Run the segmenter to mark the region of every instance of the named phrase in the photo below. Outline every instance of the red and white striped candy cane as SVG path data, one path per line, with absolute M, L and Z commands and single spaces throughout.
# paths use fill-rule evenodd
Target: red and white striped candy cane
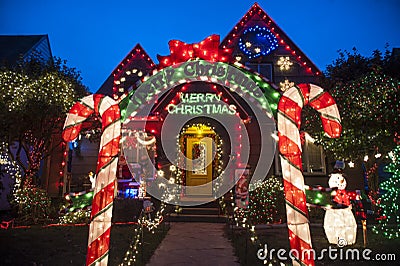
M 289 237 L 291 249 L 298 251 L 292 253 L 297 258 L 293 260 L 293 265 L 314 265 L 313 253 L 308 256 L 306 250 L 312 249 L 311 239 L 306 201 L 304 179 L 302 172 L 302 150 L 299 130 L 301 123 L 301 116 L 302 108 L 308 104 L 320 113 L 324 130 L 328 136 L 335 138 L 340 136 L 342 128 L 340 122 L 340 116 L 335 102 L 331 95 L 318 86 L 311 84 L 301 84 L 287 90 L 280 99 L 278 106 L 278 123 L 279 147 L 282 170 L 283 175 Z
M 91 214 L 91 220 L 89 229 L 88 251 L 86 265 L 107 265 L 108 259 L 113 203 L 115 192 L 115 185 L 121 130 L 119 105 L 110 97 L 98 94 L 93 94 L 83 98 L 70 109 L 65 122 L 63 134 L 63 140 L 70 141 L 76 139 L 82 127 L 83 122 L 88 119 L 88 117 L 94 113 L 100 115 L 102 122 L 103 133 L 102 133 L 97 165 L 95 186 Z

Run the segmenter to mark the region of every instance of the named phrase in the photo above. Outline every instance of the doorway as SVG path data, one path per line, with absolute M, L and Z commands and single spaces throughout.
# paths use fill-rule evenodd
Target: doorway
M 183 143 L 180 144 L 185 146 L 186 166 L 186 196 L 212 196 L 212 184 L 215 162 L 216 159 L 212 157 L 215 152 L 214 141 L 217 136 L 212 128 L 202 124 L 189 126 L 183 135 Z

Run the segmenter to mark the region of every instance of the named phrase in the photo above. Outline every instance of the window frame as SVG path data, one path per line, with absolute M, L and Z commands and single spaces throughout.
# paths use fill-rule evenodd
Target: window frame
M 306 165 L 306 167 L 303 167 L 303 172 L 302 170 L 303 175 L 310 176 L 325 176 L 327 172 L 326 166 L 325 153 L 324 148 L 320 145 L 314 144 L 311 140 L 306 137 L 305 140 L 304 144 L 302 146 L 302 163 Z M 320 172 L 314 172 L 310 171 L 310 160 L 308 151 L 309 149 L 309 145 L 311 144 L 318 148 L 320 152 L 321 167 L 322 171 Z M 282 175 L 281 161 L 279 152 L 279 147 L 277 147 L 277 152 L 275 154 L 274 167 L 275 165 L 275 174 L 278 175 Z
M 264 62 L 260 63 L 254 62 L 245 62 L 245 66 L 255 71 L 272 82 L 274 82 L 274 66 L 272 62 Z M 263 75 L 263 73 L 261 73 L 260 68 L 261 66 L 265 66 L 270 67 L 270 77 Z M 252 66 L 257 66 L 257 70 L 255 70 L 255 68 L 250 67 Z

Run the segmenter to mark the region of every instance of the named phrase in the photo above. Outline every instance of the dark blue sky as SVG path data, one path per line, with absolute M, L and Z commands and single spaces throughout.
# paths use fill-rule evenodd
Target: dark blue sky
M 76 0 L 62 1 L 39 0 L 35 1 L 25 0 L 0 0 L 0 34 L 49 34 L 53 55 L 68 60 L 68 65 L 81 71 L 84 83 L 93 91 L 97 90 L 112 71 L 134 46 L 136 43 L 140 43 L 156 63 L 156 54 L 169 55 L 168 40 L 179 39 L 188 43 L 197 42 L 212 34 L 220 34 L 222 40 L 255 2 L 246 0 L 156 1 L 105 1 L 101 0 L 95 1 Z M 355 46 L 363 55 L 370 55 L 374 49 L 383 50 L 387 42 L 391 47 L 400 47 L 400 1 L 396 0 L 272 0 L 261 0 L 259 4 L 313 62 L 322 70 L 336 58 L 338 49 L 350 50 Z

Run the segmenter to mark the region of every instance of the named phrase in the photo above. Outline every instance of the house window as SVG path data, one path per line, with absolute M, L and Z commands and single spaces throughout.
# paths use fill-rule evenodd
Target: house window
M 306 174 L 326 174 L 326 169 L 325 165 L 324 152 L 322 146 L 317 145 L 315 144 L 313 139 L 306 133 L 305 134 L 305 141 L 303 146 L 302 147 L 303 151 L 302 156 L 302 160 L 303 172 Z
M 302 146 L 302 161 L 303 173 L 306 175 L 326 175 L 325 158 L 324 152 L 322 146 L 316 145 L 311 137 L 305 132 L 305 140 Z M 278 152 L 275 155 L 275 172 L 278 176 L 282 174 L 281 164 Z
M 260 74 L 266 78 L 271 81 L 273 81 L 273 68 L 272 64 L 266 63 L 259 63 L 261 64 L 253 63 L 247 63 L 247 61 L 245 65 L 254 71 L 255 71 Z

